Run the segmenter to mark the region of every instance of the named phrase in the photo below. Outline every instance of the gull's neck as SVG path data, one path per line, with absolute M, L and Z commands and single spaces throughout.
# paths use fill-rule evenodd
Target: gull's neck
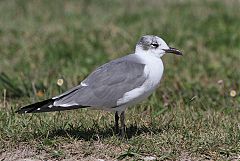
M 159 55 L 154 53 L 149 50 L 145 50 L 137 48 L 136 47 L 135 53 L 136 55 L 146 57 L 151 57 L 159 59 L 161 59 Z

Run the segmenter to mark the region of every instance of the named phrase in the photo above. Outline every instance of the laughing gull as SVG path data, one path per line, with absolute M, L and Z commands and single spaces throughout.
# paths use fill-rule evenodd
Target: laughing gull
M 178 55 L 183 55 L 178 49 L 170 47 L 166 44 L 164 40 L 157 36 L 151 35 L 146 35 L 141 37 L 136 46 L 134 53 L 111 61 L 99 67 L 93 72 L 77 86 L 59 95 L 52 98 L 23 107 L 16 112 L 19 113 L 34 113 L 56 111 L 69 110 L 78 108 L 101 109 L 115 112 L 115 127 L 116 133 L 119 133 L 119 114 L 121 123 L 120 134 L 121 136 L 125 136 L 125 111 L 127 107 L 138 103 L 146 98 L 157 88 L 162 76 L 164 68 L 161 58 L 165 53 L 172 53 Z

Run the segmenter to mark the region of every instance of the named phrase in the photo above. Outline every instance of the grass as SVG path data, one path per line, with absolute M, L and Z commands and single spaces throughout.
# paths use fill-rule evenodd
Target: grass
M 95 0 L 87 1 L 56 1 L 5 0 L 0 2 L 0 91 L 2 95 L 0 99 L 0 160 L 11 160 L 23 158 L 61 160 L 65 159 L 74 160 L 84 160 L 104 159 L 109 160 L 120 159 L 140 160 L 147 156 L 153 156 L 158 160 L 182 160 L 186 159 L 199 160 L 238 160 L 240 156 L 240 80 L 239 66 L 240 58 L 239 54 L 240 48 L 240 16 L 239 9 L 240 5 L 239 1 L 215 0 L 195 1 L 191 0 L 177 1 L 138 0 L 130 1 L 99 1 Z M 112 114 L 104 111 L 93 111 L 82 109 L 65 112 L 19 115 L 13 112 L 23 105 L 54 96 L 77 84 L 98 66 L 110 60 L 132 52 L 136 43 L 141 36 L 146 34 L 152 34 L 159 35 L 171 45 L 184 51 L 184 57 L 178 57 L 171 55 L 166 55 L 163 59 L 165 66 L 164 77 L 158 90 L 146 101 L 128 110 L 126 119 L 128 140 L 121 140 L 113 133 L 114 118 Z M 64 80 L 63 86 L 58 86 L 57 82 L 60 78 Z

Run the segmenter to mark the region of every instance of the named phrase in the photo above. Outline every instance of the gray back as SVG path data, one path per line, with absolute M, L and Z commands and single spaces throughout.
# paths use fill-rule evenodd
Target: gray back
M 117 106 L 117 101 L 122 98 L 125 93 L 141 86 L 145 81 L 147 77 L 144 74 L 144 70 L 145 64 L 142 63 L 141 59 L 139 59 L 137 55 L 133 54 L 126 56 L 112 61 L 99 67 L 85 79 L 82 83 L 86 84 L 88 86 L 82 86 L 80 85 L 70 90 L 59 96 L 59 97 L 54 103 L 55 106 L 68 105 L 77 105 L 86 106 L 99 107 L 112 108 Z

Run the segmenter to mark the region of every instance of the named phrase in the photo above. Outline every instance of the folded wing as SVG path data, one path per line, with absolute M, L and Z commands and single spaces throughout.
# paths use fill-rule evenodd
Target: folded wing
M 65 106 L 65 107 L 78 105 L 82 106 L 103 107 L 108 108 L 112 108 L 117 106 L 117 101 L 122 98 L 125 93 L 139 87 L 144 83 L 147 78 L 147 76 L 144 72 L 145 65 L 141 61 L 136 55 L 132 54 L 116 60 L 110 62 L 98 68 L 83 81 L 80 86 L 70 91 L 64 95 L 60 95 L 54 103 L 54 106 Z

